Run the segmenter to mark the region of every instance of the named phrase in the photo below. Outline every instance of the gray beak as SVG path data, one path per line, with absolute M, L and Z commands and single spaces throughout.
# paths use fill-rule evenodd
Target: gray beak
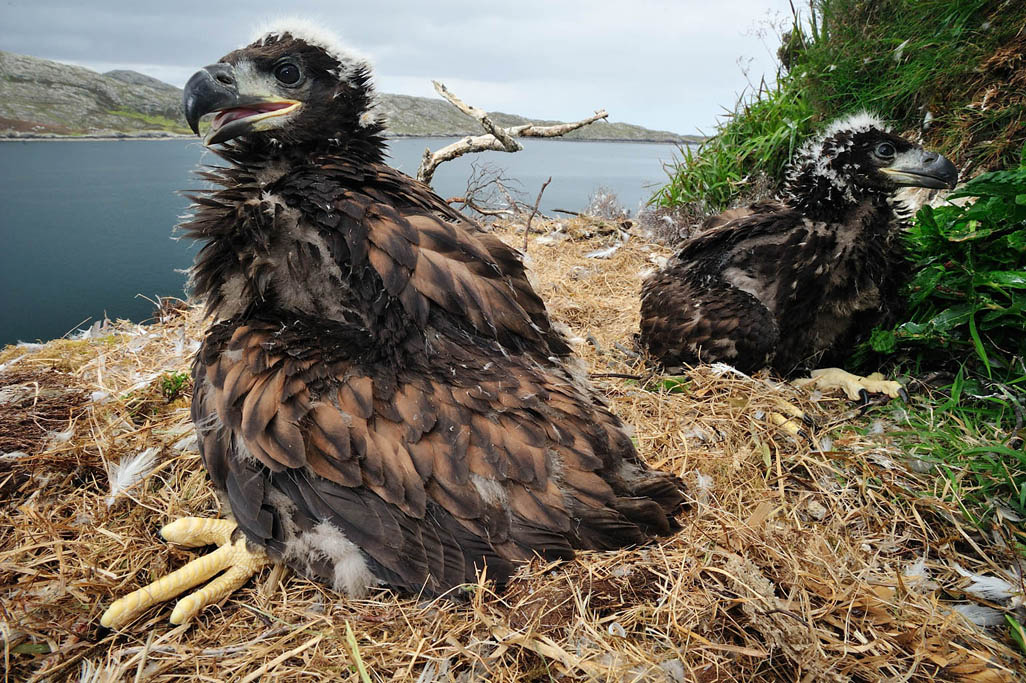
M 301 106 L 300 101 L 269 96 L 251 96 L 239 92 L 234 66 L 224 63 L 218 63 L 206 67 L 195 73 L 188 81 L 183 92 L 183 104 L 186 120 L 195 133 L 199 134 L 199 121 L 206 114 L 217 113 L 204 140 L 204 144 L 210 145 L 226 141 L 251 132 L 265 130 L 273 126 L 272 120 L 292 113 Z
M 886 174 L 899 186 L 911 186 L 937 189 L 948 188 L 954 188 L 958 180 L 958 172 L 954 165 L 946 158 L 938 153 L 919 149 L 913 149 L 898 156 L 890 167 L 881 168 L 880 171 Z

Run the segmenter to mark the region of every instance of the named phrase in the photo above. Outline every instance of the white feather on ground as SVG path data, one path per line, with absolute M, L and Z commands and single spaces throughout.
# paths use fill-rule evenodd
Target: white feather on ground
M 111 507 L 117 498 L 141 483 L 153 470 L 157 464 L 158 447 L 151 447 L 133 456 L 123 458 L 119 463 L 108 463 L 107 467 L 110 487 L 110 494 L 106 500 L 107 507 Z
M 964 569 L 956 563 L 952 562 L 951 566 L 961 575 L 972 580 L 971 584 L 963 588 L 965 592 L 983 599 L 1000 603 L 1021 593 L 1021 588 L 1002 578 L 973 573 Z
M 952 606 L 953 610 L 959 613 L 971 622 L 979 626 L 990 627 L 994 627 L 1004 625 L 1005 621 L 1003 612 L 989 607 L 972 603 L 959 603 Z

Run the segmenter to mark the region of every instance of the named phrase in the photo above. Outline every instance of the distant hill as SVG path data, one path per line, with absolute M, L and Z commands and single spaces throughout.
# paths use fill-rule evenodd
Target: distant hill
M 181 108 L 181 89 L 140 73 L 128 70 L 116 70 L 101 74 L 84 68 L 29 56 L 0 51 L 0 137 L 45 137 L 61 135 L 79 136 L 162 137 L 189 133 Z M 459 136 L 483 133 L 478 124 L 443 100 L 402 95 L 381 94 L 380 105 L 388 122 L 388 134 L 395 136 Z M 677 142 L 695 142 L 702 138 L 649 129 L 624 123 L 598 122 L 564 136 L 571 139 Z M 557 121 L 538 121 L 511 114 L 491 113 L 493 120 L 505 126 L 527 123 L 553 124 Z

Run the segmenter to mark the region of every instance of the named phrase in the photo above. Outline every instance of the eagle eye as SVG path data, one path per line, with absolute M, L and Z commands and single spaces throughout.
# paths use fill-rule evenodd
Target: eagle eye
M 277 65 L 274 69 L 274 77 L 282 84 L 288 86 L 296 86 L 300 81 L 302 77 L 301 71 L 297 65 L 291 62 L 284 62 Z
M 888 142 L 882 142 L 876 147 L 875 152 L 876 156 L 882 159 L 892 159 L 895 155 L 895 149 L 894 145 Z

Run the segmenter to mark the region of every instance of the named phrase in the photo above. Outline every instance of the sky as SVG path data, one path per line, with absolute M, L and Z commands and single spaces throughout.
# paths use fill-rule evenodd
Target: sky
M 673 3 L 642 0 L 534 1 L 505 2 L 442 0 L 399 2 L 391 0 L 343 0 L 284 3 L 266 0 L 157 2 L 108 0 L 57 2 L 45 0 L 0 0 L 0 49 L 81 65 L 99 71 L 127 67 L 181 87 L 194 71 L 249 41 L 260 23 L 289 14 L 321 23 L 373 63 L 380 92 L 436 97 L 430 80 L 441 80 L 461 99 L 481 108 L 543 119 L 577 120 L 605 107 L 611 119 L 680 133 L 711 132 L 718 118 L 750 85 L 775 78 L 779 29 L 790 24 L 791 10 L 789 0 L 681 0 Z

